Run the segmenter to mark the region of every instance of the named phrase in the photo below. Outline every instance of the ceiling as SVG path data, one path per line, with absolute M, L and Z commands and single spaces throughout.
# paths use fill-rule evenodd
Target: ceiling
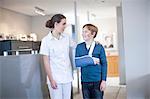
M 3 8 L 9 9 L 14 11 L 28 15 L 33 16 L 38 15 L 33 11 L 35 10 L 34 7 L 36 6 L 44 10 L 44 11 L 47 15 L 57 13 L 73 13 L 74 11 L 74 2 L 75 0 L 0 0 L 0 6 Z M 110 15 L 111 16 L 112 11 L 112 9 L 116 7 L 116 6 L 120 6 L 120 4 L 121 0 L 76 0 L 77 3 L 77 9 L 78 13 L 82 13 L 83 12 L 88 11 L 94 14 L 98 14 L 101 15 L 105 13 L 106 15 Z

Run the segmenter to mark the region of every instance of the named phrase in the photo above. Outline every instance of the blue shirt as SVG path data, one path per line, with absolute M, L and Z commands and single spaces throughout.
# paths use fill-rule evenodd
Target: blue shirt
M 102 45 L 98 43 L 96 43 L 92 54 L 92 57 L 95 57 L 100 59 L 100 64 L 98 65 L 94 65 L 96 64 L 85 66 L 81 66 L 81 82 L 95 82 L 99 81 L 104 80 L 106 81 L 107 71 L 107 62 L 106 58 L 105 51 Z M 76 48 L 76 53 L 75 57 L 80 57 L 86 55 L 88 55 L 89 49 L 86 48 L 86 43 L 84 42 L 79 44 L 78 44 Z

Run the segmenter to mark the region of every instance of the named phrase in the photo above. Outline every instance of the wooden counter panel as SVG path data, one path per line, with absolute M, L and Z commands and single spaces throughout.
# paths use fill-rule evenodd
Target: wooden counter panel
M 107 56 L 108 67 L 107 74 L 108 77 L 118 77 L 119 76 L 119 72 L 118 69 L 119 69 L 118 65 L 119 59 L 118 61 L 118 56 Z

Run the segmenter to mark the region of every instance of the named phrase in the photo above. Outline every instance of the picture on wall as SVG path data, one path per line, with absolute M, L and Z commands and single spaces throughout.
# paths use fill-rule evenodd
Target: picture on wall
M 106 50 L 117 50 L 117 35 L 116 37 L 115 33 L 110 33 L 106 34 L 103 34 L 102 38 L 103 42 L 103 45 Z
M 105 35 L 104 38 L 104 48 L 113 48 L 114 46 L 113 37 L 112 33 L 111 35 Z

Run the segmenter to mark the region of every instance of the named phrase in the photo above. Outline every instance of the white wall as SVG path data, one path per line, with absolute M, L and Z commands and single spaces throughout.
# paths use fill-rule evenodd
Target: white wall
M 45 27 L 45 25 L 46 21 L 50 19 L 51 17 L 51 15 L 47 16 L 31 16 L 33 17 L 19 13 L 9 10 L 1 8 L 0 9 L 0 33 L 9 34 L 25 34 L 36 33 L 38 37 L 38 40 L 40 40 L 48 33 L 49 29 Z
M 149 33 L 148 37 L 150 38 L 150 18 L 148 20 L 148 25 Z M 148 8 L 148 13 L 149 15 L 148 16 L 150 17 L 150 0 L 148 4 L 149 5 Z M 149 62 L 149 73 L 150 71 L 150 60 Z M 150 39 L 149 40 L 149 51 L 150 49 Z M 150 58 L 150 51 L 149 53 L 149 60 Z
M 0 20 L 2 20 L 2 9 L 0 7 Z M 0 22 L 0 30 L 1 32 L 1 27 L 2 27 Z
M 3 2 L 3 0 L 0 0 L 0 8 L 2 6 Z
M 149 33 L 148 37 L 150 38 L 150 1 L 148 0 L 149 3 L 147 4 L 149 5 L 148 8 L 148 19 L 149 17 L 148 22 L 148 29 Z M 149 50 L 148 55 L 149 55 L 148 59 L 150 59 L 150 40 L 149 38 L 148 44 L 149 48 L 147 49 Z M 148 86 L 149 90 L 148 94 L 150 94 L 150 77 L 149 75 L 149 79 L 148 84 L 149 82 Z M 150 60 L 149 63 L 148 67 L 149 65 L 149 73 L 150 71 Z M 149 95 L 149 97 L 150 97 L 150 96 Z
M 1 16 L 0 20 L 0 24 L 1 28 L 0 27 L 0 32 L 7 34 L 17 34 L 15 33 L 19 34 L 17 33 L 21 34 L 19 33 L 23 34 L 27 34 L 31 33 L 31 27 L 32 29 L 31 24 L 31 17 L 26 15 L 22 14 L 12 11 L 6 9 L 0 8 Z
M 120 7 L 118 7 L 116 8 L 117 12 L 117 24 L 118 38 L 118 44 L 119 58 L 119 74 L 120 84 L 122 85 L 126 84 L 126 80 L 125 69 L 126 68 L 125 65 L 125 60 L 124 45 L 124 41 L 123 26 L 123 21 L 122 12 L 122 8 Z
M 79 37 L 79 42 L 82 42 L 83 40 L 81 35 L 82 33 L 82 29 L 83 25 L 88 24 L 86 23 L 91 23 L 97 26 L 99 30 L 98 34 L 96 38 L 96 40 L 101 41 L 102 44 L 104 42 L 101 40 L 104 33 L 105 34 L 110 33 L 114 33 L 116 34 L 115 37 L 117 34 L 117 30 L 116 15 L 116 11 L 114 7 L 111 7 L 111 8 L 112 9 L 110 10 L 107 9 L 110 9 L 110 8 L 109 7 L 103 8 L 106 10 L 108 10 L 108 11 L 110 13 L 105 12 L 107 13 L 96 14 L 95 18 L 94 16 L 93 18 L 91 14 L 88 10 L 83 12 L 82 11 L 82 15 L 80 11 L 80 15 L 78 12 L 78 18 L 79 22 L 78 20 L 79 24 L 78 26 L 79 28 L 79 32 L 78 39 Z M 100 12 L 104 12 L 101 10 L 100 8 Z M 111 13 L 111 16 L 107 14 Z M 117 39 L 116 37 L 115 39 Z
M 38 40 L 41 40 L 44 36 L 48 34 L 49 30 L 49 29 L 45 27 L 46 21 L 50 19 L 51 19 L 51 15 L 45 15 L 47 16 L 42 17 L 44 16 L 33 16 L 32 19 L 32 33 L 36 33 L 38 37 Z
M 111 33 L 115 32 L 116 33 L 117 32 L 117 28 L 116 17 L 112 17 L 110 18 L 106 18 L 98 19 L 91 21 L 90 22 L 98 26 L 99 28 L 99 32 L 102 33 L 100 32 L 105 33 Z
M 113 43 L 114 47 L 110 49 L 105 49 L 106 53 L 106 55 L 112 56 L 110 55 L 114 56 L 112 55 L 117 56 L 118 56 L 118 41 L 117 34 L 118 36 L 117 29 L 117 22 L 116 17 L 105 17 L 107 18 L 102 18 L 91 21 L 90 22 L 90 23 L 95 24 L 98 28 L 99 30 L 97 35 L 95 39 L 97 41 L 98 41 L 104 46 L 106 43 L 105 39 L 104 39 L 106 35 L 113 35 Z
M 148 18 L 150 18 L 148 15 L 148 0 L 122 0 L 122 4 L 123 20 L 124 39 L 125 55 L 126 74 L 127 90 L 127 99 L 149 99 L 145 97 L 148 96 L 147 92 L 148 78 L 149 73 L 150 73 L 148 69 L 149 68 L 148 59 L 148 52 L 149 54 L 148 45 L 148 38 L 149 40 L 148 33 Z

